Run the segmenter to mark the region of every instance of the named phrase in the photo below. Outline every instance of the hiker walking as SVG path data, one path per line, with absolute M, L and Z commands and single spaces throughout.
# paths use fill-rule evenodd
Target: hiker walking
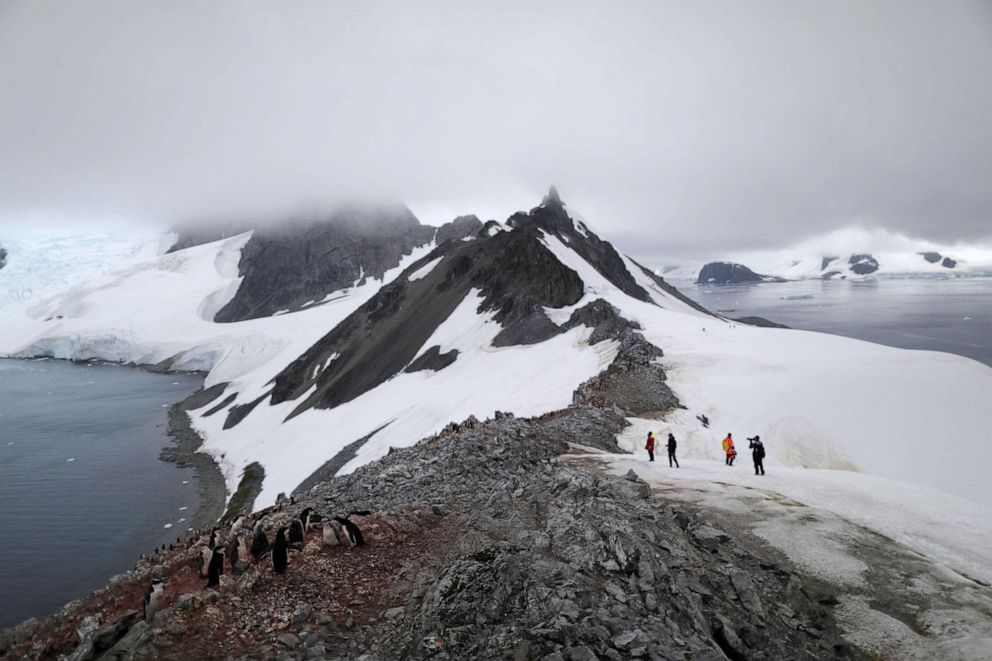
M 726 456 L 725 464 L 732 467 L 733 462 L 737 455 L 731 433 L 728 433 L 726 437 L 722 442 L 722 446 Z
M 755 437 L 746 439 L 749 441 L 749 446 L 752 451 L 752 456 L 754 464 L 755 475 L 764 475 L 765 473 L 763 465 L 763 460 L 765 456 L 765 450 L 763 444 L 760 440 L 760 436 L 756 435 Z
M 648 453 L 650 462 L 654 462 L 654 452 L 656 445 L 656 440 L 653 432 L 648 432 L 647 440 L 645 447 Z
M 673 433 L 669 432 L 668 437 L 667 445 L 669 464 L 671 468 L 673 463 L 675 467 L 680 467 L 676 457 L 676 453 L 677 443 Z

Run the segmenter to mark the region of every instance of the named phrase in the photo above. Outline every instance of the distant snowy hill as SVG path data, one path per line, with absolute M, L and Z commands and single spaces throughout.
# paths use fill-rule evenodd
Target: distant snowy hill
M 746 251 L 714 256 L 721 261 L 708 261 L 672 259 L 661 265 L 652 265 L 666 277 L 679 280 L 700 280 L 706 267 L 726 262 L 742 265 L 766 278 L 780 278 L 788 280 L 819 279 L 856 279 L 897 276 L 922 277 L 962 277 L 992 274 L 992 247 L 980 245 L 939 245 L 883 231 L 851 228 L 812 238 L 793 246 L 776 251 Z M 709 275 L 702 281 L 711 281 Z M 716 277 L 718 282 L 725 278 Z
M 684 407 L 657 424 L 658 431 L 672 427 L 697 454 L 714 455 L 728 430 L 741 439 L 759 432 L 770 448 L 769 464 L 855 470 L 923 483 L 986 503 L 992 492 L 972 465 L 984 452 L 984 432 L 992 426 L 992 369 L 963 358 L 931 352 L 911 352 L 816 333 L 745 326 L 713 316 L 595 234 L 552 190 L 537 208 L 485 226 L 472 218 L 435 230 L 402 213 L 385 220 L 390 231 L 375 233 L 358 249 L 361 224 L 304 225 L 281 236 L 270 230 L 249 231 L 206 243 L 174 236 L 165 246 L 137 243 L 81 274 L 59 276 L 62 285 L 44 296 L 10 297 L 47 266 L 17 267 L 16 250 L 0 275 L 0 295 L 10 299 L 0 331 L 0 352 L 10 355 L 109 360 L 206 371 L 210 401 L 190 413 L 193 426 L 205 437 L 204 449 L 218 461 L 233 494 L 247 466 L 259 464 L 265 475 L 255 507 L 267 506 L 320 471 L 343 474 L 473 415 L 483 418 L 498 410 L 533 416 L 569 405 L 579 385 L 605 370 L 617 354 L 617 336 L 597 331 L 604 301 L 641 328 L 646 340 L 660 348 L 669 386 Z M 36 250 L 33 263 L 43 265 L 79 259 L 94 247 L 81 238 L 58 246 L 59 260 Z M 265 284 L 298 267 L 308 284 L 288 291 Z M 940 442 L 940 462 L 933 462 L 934 442 Z M 281 250 L 279 261 L 267 261 L 273 250 Z M 305 252 L 321 244 L 327 253 Z

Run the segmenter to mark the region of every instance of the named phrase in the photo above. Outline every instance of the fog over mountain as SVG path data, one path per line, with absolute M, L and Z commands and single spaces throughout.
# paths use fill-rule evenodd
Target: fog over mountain
M 987 242 L 992 228 L 992 10 L 981 2 L 769 3 L 706 2 L 415 4 L 183 2 L 166 4 L 14 2 L 0 6 L 0 146 L 0 228 L 28 224 L 170 223 L 200 219 L 273 218 L 320 212 L 348 200 L 403 201 L 425 222 L 439 224 L 465 212 L 502 220 L 552 183 L 625 250 L 646 261 L 674 254 L 716 256 L 728 250 L 779 249 L 845 227 L 873 227 L 942 244 Z

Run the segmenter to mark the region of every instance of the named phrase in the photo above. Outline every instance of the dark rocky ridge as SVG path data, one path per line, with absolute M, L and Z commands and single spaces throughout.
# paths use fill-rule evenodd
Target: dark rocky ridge
M 0 245 L 0 269 L 4 268 L 6 264 L 7 255 L 7 251 Z
M 934 263 L 939 262 L 942 258 L 941 254 L 937 252 L 931 252 L 922 252 L 917 254 L 921 255 L 928 263 Z
M 229 322 L 268 316 L 282 310 L 294 310 L 314 301 L 320 301 L 334 291 L 346 288 L 368 277 L 381 278 L 386 271 L 397 266 L 404 255 L 433 239 L 435 229 L 421 225 L 406 207 L 365 207 L 339 210 L 329 218 L 311 221 L 300 220 L 257 228 L 242 251 L 238 272 L 245 278 L 233 299 L 215 315 L 215 322 Z
M 458 217 L 438 229 L 435 238 L 436 245 L 440 245 L 445 242 L 451 240 L 460 240 L 477 235 L 484 227 L 482 222 L 474 215 L 469 215 Z
M 696 284 L 713 284 L 717 285 L 728 284 L 738 284 L 764 282 L 782 282 L 782 278 L 758 274 L 744 265 L 727 262 L 712 262 L 705 265 L 700 271 L 696 279 Z
M 479 312 L 491 311 L 503 328 L 493 343 L 499 345 L 535 343 L 561 332 L 543 313 L 542 307 L 560 307 L 576 303 L 583 295 L 583 283 L 576 273 L 562 265 L 539 240 L 537 227 L 533 225 L 466 242 L 449 240 L 410 267 L 407 272 L 385 287 L 279 374 L 274 381 L 272 403 L 296 399 L 315 384 L 316 391 L 296 408 L 294 415 L 310 407 L 329 408 L 348 401 L 378 385 L 407 367 L 436 329 L 444 322 L 474 287 L 482 292 Z M 423 278 L 411 281 L 405 276 L 439 257 L 441 261 Z M 337 357 L 323 370 L 322 366 L 336 353 Z
M 521 212 L 513 215 L 507 222 L 512 229 L 530 226 L 538 228 L 558 238 L 582 257 L 606 279 L 626 294 L 644 302 L 652 302 L 649 294 L 634 279 L 627 269 L 621 257 L 610 243 L 599 238 L 579 221 L 574 221 L 568 214 L 555 188 L 552 187 L 539 206 L 526 213 Z

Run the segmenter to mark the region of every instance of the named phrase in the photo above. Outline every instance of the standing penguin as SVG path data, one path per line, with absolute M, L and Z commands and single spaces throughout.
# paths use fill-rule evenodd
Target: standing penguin
M 252 542 L 250 549 L 250 553 L 256 562 L 262 558 L 270 548 L 268 539 L 263 527 L 262 521 L 255 523 Z
M 290 545 L 302 545 L 305 539 L 305 530 L 303 522 L 298 517 L 291 520 L 289 527 L 289 535 L 288 540 Z
M 144 616 L 146 622 L 150 622 L 154 616 L 161 608 L 163 604 L 164 590 L 164 579 L 153 579 L 147 592 L 144 599 Z
M 343 532 L 337 523 L 332 521 L 325 521 L 323 525 L 322 537 L 324 545 L 331 546 L 336 546 L 340 543 Z
M 307 507 L 300 513 L 299 517 L 303 524 L 304 530 L 305 532 L 310 530 L 312 526 L 322 521 L 322 517 L 311 508 Z
M 334 517 L 334 520 L 342 525 L 346 534 L 347 540 L 352 547 L 365 545 L 364 538 L 360 529 L 356 524 L 345 517 Z
M 216 546 L 216 533 L 217 529 L 216 527 L 211 530 L 210 538 L 209 539 L 208 546 L 212 551 Z
M 245 556 L 239 555 L 240 548 L 243 543 L 241 536 L 236 533 L 231 533 L 226 549 L 226 555 L 231 565 L 232 569 L 238 563 L 239 559 L 244 559 Z
M 219 577 L 223 574 L 224 560 L 224 549 L 218 546 L 213 550 L 208 569 L 208 580 L 207 587 L 219 587 Z
M 275 540 L 272 546 L 272 555 L 273 571 L 278 574 L 282 574 L 286 571 L 288 564 L 288 545 L 285 534 L 286 530 L 285 526 L 278 529 Z
M 197 557 L 197 565 L 198 573 L 201 578 L 204 578 L 208 576 L 208 570 L 212 557 L 213 551 L 206 545 L 199 546 L 199 553 Z

